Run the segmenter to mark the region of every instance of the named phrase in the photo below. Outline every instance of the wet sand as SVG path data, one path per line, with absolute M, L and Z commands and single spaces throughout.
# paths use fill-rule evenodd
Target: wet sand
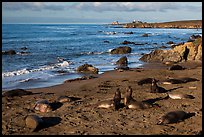
M 161 64 L 147 64 L 139 68 L 136 68 L 121 72 L 116 70 L 106 72 L 100 75 L 93 75 L 98 78 L 94 78 L 85 80 L 77 80 L 54 86 L 45 88 L 27 89 L 27 90 L 37 94 L 31 95 L 27 95 L 19 97 L 2 97 L 2 135 L 53 135 L 81 135 L 97 135 L 106 134 L 110 135 L 114 134 L 129 135 L 159 135 L 163 134 L 174 135 L 192 135 L 199 134 L 202 130 L 202 63 L 180 63 L 188 69 L 182 70 L 176 70 L 172 71 L 168 70 L 168 66 Z M 121 107 L 117 112 L 112 108 L 107 109 L 97 108 L 92 108 L 93 105 L 102 100 L 113 98 L 116 89 L 119 88 L 123 98 L 125 93 L 125 89 L 129 86 L 131 86 L 133 90 L 133 98 L 139 101 L 151 100 L 160 106 L 142 110 L 138 109 L 128 109 Z M 163 99 L 168 95 L 165 93 L 150 93 L 150 84 L 139 85 L 136 83 L 140 80 L 148 77 L 157 79 L 161 81 L 167 78 L 176 78 L 189 77 L 198 79 L 199 81 L 177 84 L 172 84 L 170 85 L 158 84 L 166 89 L 175 89 L 170 92 L 173 92 L 189 94 L 195 97 L 194 99 L 182 99 L 178 100 L 170 99 Z M 187 112 L 196 113 L 196 115 L 188 118 L 183 121 L 176 123 L 164 125 L 157 125 L 158 118 L 168 112 L 175 110 L 182 110 Z M 33 107 L 36 101 L 43 99 L 46 99 L 52 103 L 60 96 L 67 96 L 75 99 L 72 101 L 57 105 L 52 112 L 45 113 L 34 111 Z M 34 132 L 25 126 L 25 117 L 31 114 L 35 114 L 42 117 L 46 121 L 46 125 Z

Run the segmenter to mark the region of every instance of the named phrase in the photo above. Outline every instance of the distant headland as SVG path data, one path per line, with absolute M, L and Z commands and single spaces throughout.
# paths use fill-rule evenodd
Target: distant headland
M 151 23 L 139 21 L 138 21 L 135 20 L 130 23 L 120 23 L 117 21 L 112 22 L 111 25 L 118 25 L 119 27 L 128 28 L 171 28 L 188 29 L 201 29 L 202 27 L 202 20 L 185 20 L 179 21 L 163 22 L 159 22 Z

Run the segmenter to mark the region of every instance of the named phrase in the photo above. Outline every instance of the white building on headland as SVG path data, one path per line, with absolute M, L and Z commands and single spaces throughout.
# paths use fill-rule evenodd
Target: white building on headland
M 141 21 L 137 20 L 133 20 L 132 23 L 144 23 Z
M 118 21 L 114 21 L 113 23 L 112 21 L 112 25 L 118 25 L 120 23 Z

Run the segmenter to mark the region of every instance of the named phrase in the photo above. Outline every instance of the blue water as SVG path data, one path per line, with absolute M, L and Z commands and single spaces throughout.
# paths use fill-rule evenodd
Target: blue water
M 144 63 L 138 60 L 142 56 L 141 54 L 150 52 L 151 50 L 164 46 L 170 47 L 170 45 L 166 44 L 168 41 L 172 41 L 176 43 L 186 42 L 192 34 L 198 34 L 202 35 L 202 29 L 197 30 L 195 29 L 151 29 L 147 28 L 143 29 L 137 28 L 117 28 L 109 25 L 89 24 L 2 24 L 2 51 L 6 51 L 12 49 L 18 52 L 16 55 L 2 55 L 2 89 L 7 89 L 22 88 L 26 89 L 30 88 L 45 87 L 60 84 L 65 80 L 80 77 L 84 74 L 79 74 L 75 71 L 77 67 L 86 63 L 91 64 L 99 69 L 100 73 L 110 70 L 112 70 L 116 67 L 115 62 L 124 55 L 112 55 L 109 53 L 111 49 L 125 45 L 119 44 L 125 40 L 145 44 L 143 45 L 129 45 L 132 49 L 132 53 L 125 55 L 128 57 L 129 67 L 133 68 L 139 66 Z M 148 33 L 150 37 L 142 37 L 143 33 Z M 131 31 L 135 34 L 124 34 L 124 32 L 129 32 Z M 22 51 L 30 53 L 27 54 L 21 54 Z M 27 47 L 27 50 L 22 50 L 23 47 Z M 107 39 L 110 43 L 104 43 Z M 64 71 L 64 73 L 60 73 L 57 71 Z M 117 32 L 113 36 L 112 32 Z

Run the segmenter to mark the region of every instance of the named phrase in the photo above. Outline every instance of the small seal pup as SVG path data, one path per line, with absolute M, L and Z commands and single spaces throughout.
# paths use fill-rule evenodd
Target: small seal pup
M 136 100 L 132 98 L 132 88 L 129 86 L 126 91 L 126 93 L 124 99 L 124 104 L 127 110 L 129 108 L 136 109 L 144 109 L 152 107 L 152 105 L 148 103 L 136 101 Z
M 26 115 L 25 121 L 26 127 L 27 127 L 33 130 L 33 131 L 37 129 L 43 122 L 42 118 L 36 115 L 28 115 L 27 117 Z
M 151 93 L 164 93 L 168 91 L 164 88 L 159 86 L 158 86 L 155 79 L 153 77 L 151 87 Z
M 172 99 L 193 99 L 196 98 L 191 95 L 186 94 L 174 93 L 167 93 L 168 97 Z
M 172 123 L 176 123 L 181 121 L 185 119 L 187 116 L 189 114 L 183 111 L 172 111 L 170 112 L 169 112 L 161 117 L 159 118 L 159 122 L 156 124 L 161 125 L 163 125 Z
M 35 104 L 34 109 L 39 111 L 42 112 L 48 112 L 52 111 L 52 108 L 50 104 L 47 100 L 39 100 L 41 101 L 37 101 Z

